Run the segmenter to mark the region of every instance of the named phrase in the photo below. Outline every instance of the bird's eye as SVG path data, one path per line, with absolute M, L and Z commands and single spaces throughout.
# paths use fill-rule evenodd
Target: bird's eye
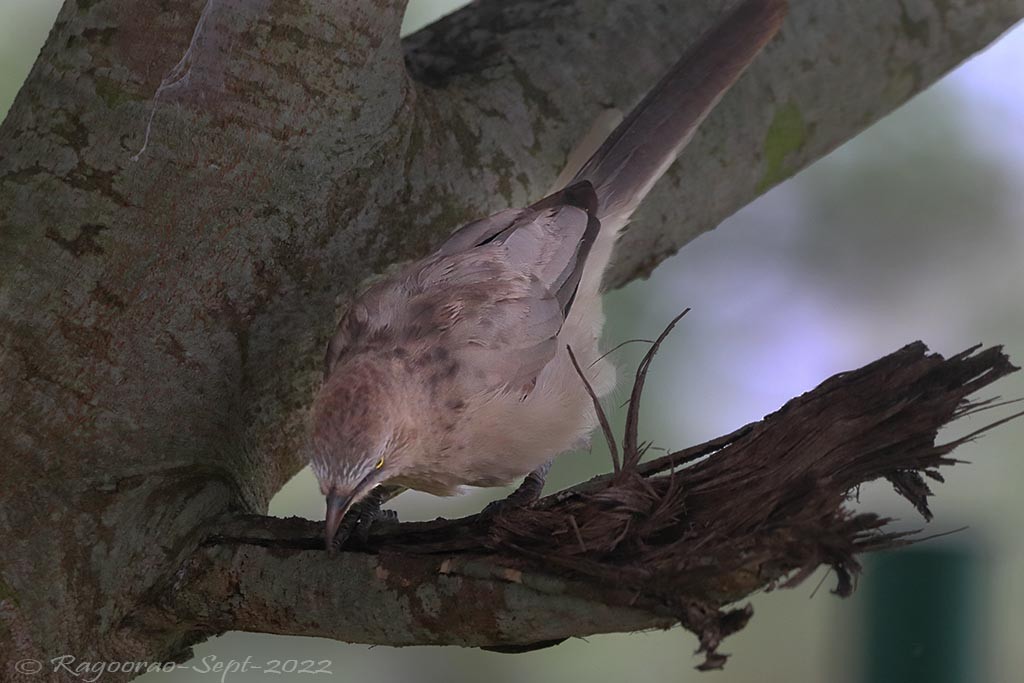
M 384 466 L 385 461 L 384 457 L 381 457 L 375 466 L 375 469 L 379 470 L 380 469 Z

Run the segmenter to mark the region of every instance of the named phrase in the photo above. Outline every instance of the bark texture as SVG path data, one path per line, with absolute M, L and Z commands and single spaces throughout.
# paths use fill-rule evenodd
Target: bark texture
M 402 0 L 172 0 L 146 4 L 119 0 L 68 0 L 0 131 L 0 418 L 0 537 L 4 544 L 0 589 L 0 660 L 71 653 L 82 659 L 161 659 L 208 631 L 155 616 L 153 605 L 210 534 L 210 525 L 235 513 L 263 513 L 271 496 L 302 464 L 305 411 L 338 305 L 370 274 L 427 251 L 442 235 L 473 216 L 538 197 L 601 106 L 628 108 L 691 41 L 731 3 L 689 3 L 484 0 L 401 42 Z M 866 2 L 795 0 L 780 38 L 721 104 L 627 233 L 611 285 L 642 273 L 763 191 L 858 132 L 998 36 L 1024 13 L 1023 0 Z M 608 607 L 608 623 L 630 628 L 632 613 Z

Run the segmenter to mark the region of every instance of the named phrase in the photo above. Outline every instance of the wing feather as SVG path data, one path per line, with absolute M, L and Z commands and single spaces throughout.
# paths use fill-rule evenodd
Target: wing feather
M 341 320 L 326 352 L 325 378 L 350 355 L 382 346 L 402 347 L 414 357 L 443 348 L 457 361 L 458 381 L 464 391 L 523 390 L 528 392 L 557 351 L 557 338 L 570 307 L 586 258 L 600 225 L 594 216 L 597 201 L 591 184 L 584 182 L 555 194 L 526 209 L 505 211 L 467 225 L 454 233 L 432 256 L 419 262 L 401 275 L 372 287 L 358 298 Z

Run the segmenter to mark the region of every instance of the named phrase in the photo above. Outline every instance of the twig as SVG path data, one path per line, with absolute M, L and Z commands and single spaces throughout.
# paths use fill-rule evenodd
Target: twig
M 618 473 L 621 469 L 620 465 L 618 447 L 609 421 L 597 396 L 588 380 L 584 374 L 570 346 L 567 345 L 567 351 L 574 368 L 585 386 L 586 390 L 592 401 L 600 424 L 608 446 L 613 466 L 614 472 Z
M 670 322 L 644 355 L 637 369 L 628 407 L 623 444 L 623 470 L 635 470 L 642 455 L 641 451 L 638 446 L 638 431 L 640 400 L 645 384 L 647 373 L 651 363 L 662 343 L 672 331 L 675 326 L 691 309 L 686 308 Z

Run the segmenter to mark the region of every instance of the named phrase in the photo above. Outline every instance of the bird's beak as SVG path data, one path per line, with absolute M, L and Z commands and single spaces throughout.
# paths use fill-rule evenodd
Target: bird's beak
M 326 497 L 325 548 L 329 551 L 333 549 L 333 540 L 336 535 L 345 514 L 350 506 L 351 496 L 341 495 L 333 491 Z

